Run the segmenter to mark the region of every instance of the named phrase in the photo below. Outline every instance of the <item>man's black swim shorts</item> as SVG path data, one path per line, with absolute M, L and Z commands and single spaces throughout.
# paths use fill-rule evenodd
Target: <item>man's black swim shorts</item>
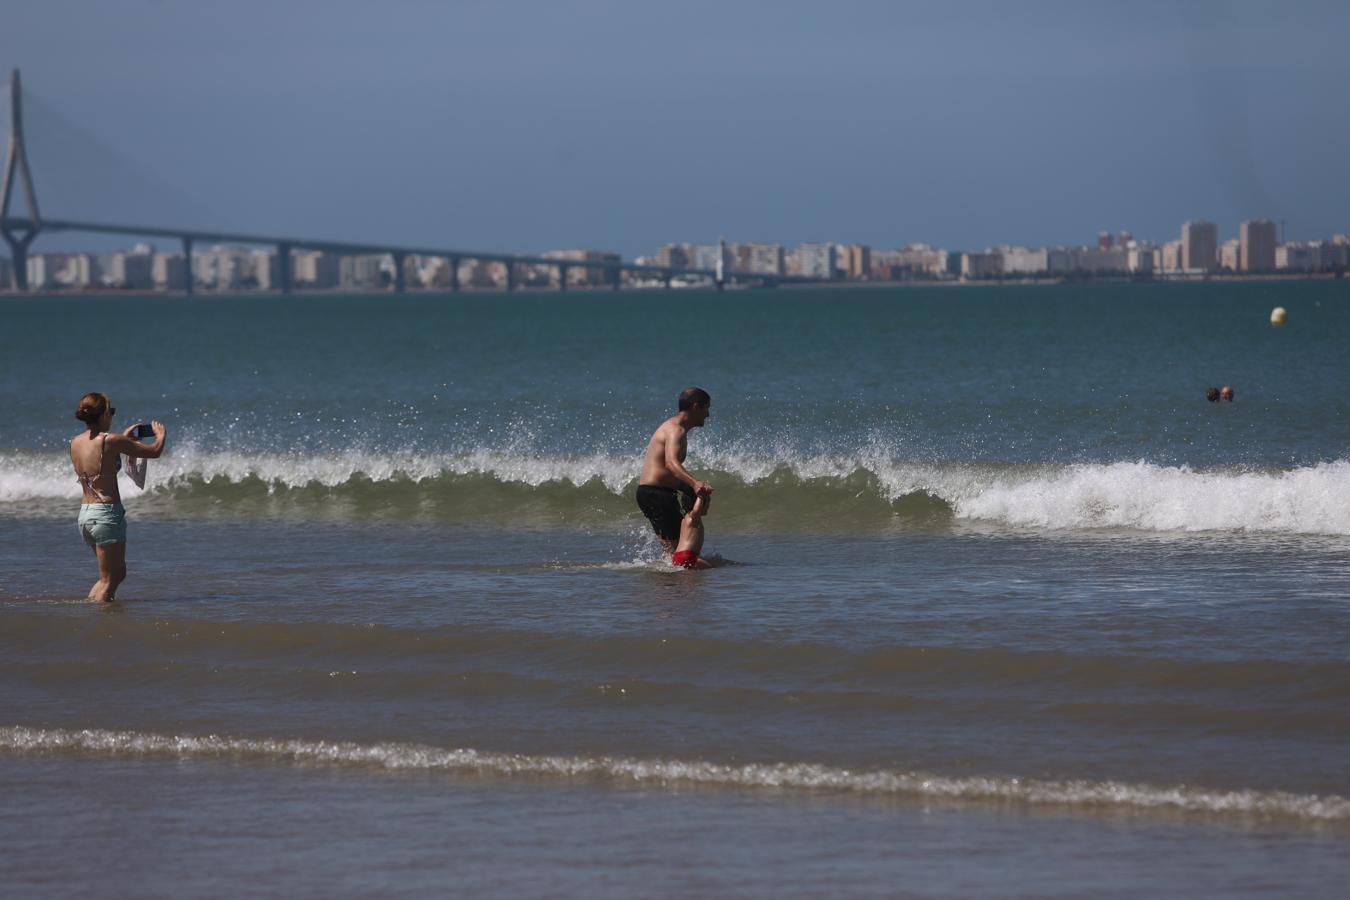
M 656 534 L 664 540 L 679 541 L 681 521 L 696 501 L 696 497 L 692 489 L 682 485 L 680 489 L 647 485 L 639 485 L 636 494 L 636 500 L 640 509 L 651 522 Z

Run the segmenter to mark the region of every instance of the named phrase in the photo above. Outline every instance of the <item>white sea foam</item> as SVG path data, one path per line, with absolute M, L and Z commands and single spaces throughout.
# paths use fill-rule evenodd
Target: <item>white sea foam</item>
M 399 743 L 361 743 L 218 736 L 169 735 L 96 729 L 76 730 L 0 726 L 0 750 L 24 754 L 68 752 L 124 757 L 154 757 L 176 759 L 241 758 L 305 765 L 346 765 L 507 777 L 539 777 L 677 787 L 683 785 L 738 788 L 844 792 L 866 795 L 1076 807 L 1088 809 L 1178 812 L 1330 822 L 1350 822 L 1350 800 L 1340 796 L 1252 790 L 1214 790 L 1181 785 L 1159 786 L 1111 781 L 1025 779 L 1000 776 L 945 776 L 912 771 L 848 769 L 812 763 L 729 764 L 701 761 L 497 753 Z
M 699 459 L 699 468 L 736 479 L 749 487 L 780 483 L 826 489 L 860 476 L 872 483 L 873 500 L 894 501 L 921 493 L 943 500 L 958 518 L 1022 527 L 1058 529 L 1115 528 L 1173 532 L 1224 531 L 1350 536 L 1350 461 L 1341 460 L 1282 471 L 1223 470 L 1201 471 L 1140 461 L 1068 465 L 1002 465 L 972 462 L 894 460 L 878 449 L 859 453 L 806 455 L 721 452 Z M 544 485 L 598 486 L 618 495 L 635 484 L 635 457 L 602 453 L 567 456 L 517 449 L 481 449 L 458 453 L 391 453 L 355 450 L 316 454 L 203 450 L 187 446 L 152 464 L 146 491 L 155 492 L 203 482 L 214 485 L 260 481 L 272 492 L 318 486 L 335 489 L 362 479 L 378 483 L 475 476 L 532 488 Z M 0 503 L 78 498 L 79 490 L 64 454 L 0 453 Z M 143 493 L 123 478 L 122 496 L 132 503 Z M 753 502 L 761 508 L 775 500 L 767 493 Z M 868 500 L 855 485 L 847 488 L 862 501 Z
M 1140 462 L 1074 466 L 1028 480 L 999 483 L 953 502 L 957 515 L 1012 524 L 1059 528 L 1118 527 L 1162 531 L 1237 531 L 1350 535 L 1350 463 L 1340 461 L 1281 472 L 1196 472 L 1186 468 L 1162 467 Z

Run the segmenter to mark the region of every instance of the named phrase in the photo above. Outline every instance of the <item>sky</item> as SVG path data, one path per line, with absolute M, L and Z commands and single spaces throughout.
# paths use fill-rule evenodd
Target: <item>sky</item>
M 0 16 L 0 67 L 22 69 L 27 140 L 43 214 L 51 216 L 525 253 L 580 246 L 643 255 L 670 241 L 860 242 L 884 249 L 921 241 L 950 249 L 1092 243 L 1101 229 L 1159 241 L 1176 238 L 1185 219 L 1210 219 L 1227 239 L 1247 217 L 1285 221 L 1289 239 L 1317 239 L 1350 229 L 1350 2 L 1095 2 L 873 2 L 569 0 L 426 1 L 13 0 Z

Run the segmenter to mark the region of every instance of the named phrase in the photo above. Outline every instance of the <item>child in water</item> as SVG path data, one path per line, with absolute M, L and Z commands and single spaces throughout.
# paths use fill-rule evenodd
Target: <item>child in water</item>
M 693 505 L 681 521 L 680 536 L 672 561 L 675 566 L 687 569 L 705 569 L 712 568 L 711 563 L 699 557 L 704 539 L 704 531 L 701 519 L 706 514 L 710 497 L 706 494 L 698 494 Z

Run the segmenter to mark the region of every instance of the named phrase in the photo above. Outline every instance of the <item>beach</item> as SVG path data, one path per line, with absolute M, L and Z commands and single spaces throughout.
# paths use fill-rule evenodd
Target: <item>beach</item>
M 1350 873 L 1350 402 L 1343 392 L 1350 339 L 1350 285 L 1318 280 L 1172 284 L 1092 284 L 507 295 L 16 299 L 0 307 L 0 371 L 9 433 L 0 446 L 0 794 L 0 886 L 8 893 L 210 896 L 245 885 L 249 894 L 1136 896 L 1339 896 Z M 156 417 L 170 430 L 143 492 L 124 480 L 130 577 L 111 605 L 84 600 L 96 568 L 74 525 L 80 494 L 67 454 L 75 403 L 86 390 L 106 391 L 120 411 L 115 428 Z M 689 470 L 716 486 L 702 573 L 671 568 L 633 500 L 643 445 L 690 384 L 711 392 L 712 418 L 689 435 Z M 1234 403 L 1206 403 L 1205 387 L 1233 385 Z M 1273 306 L 1289 309 L 1287 328 L 1268 324 Z

